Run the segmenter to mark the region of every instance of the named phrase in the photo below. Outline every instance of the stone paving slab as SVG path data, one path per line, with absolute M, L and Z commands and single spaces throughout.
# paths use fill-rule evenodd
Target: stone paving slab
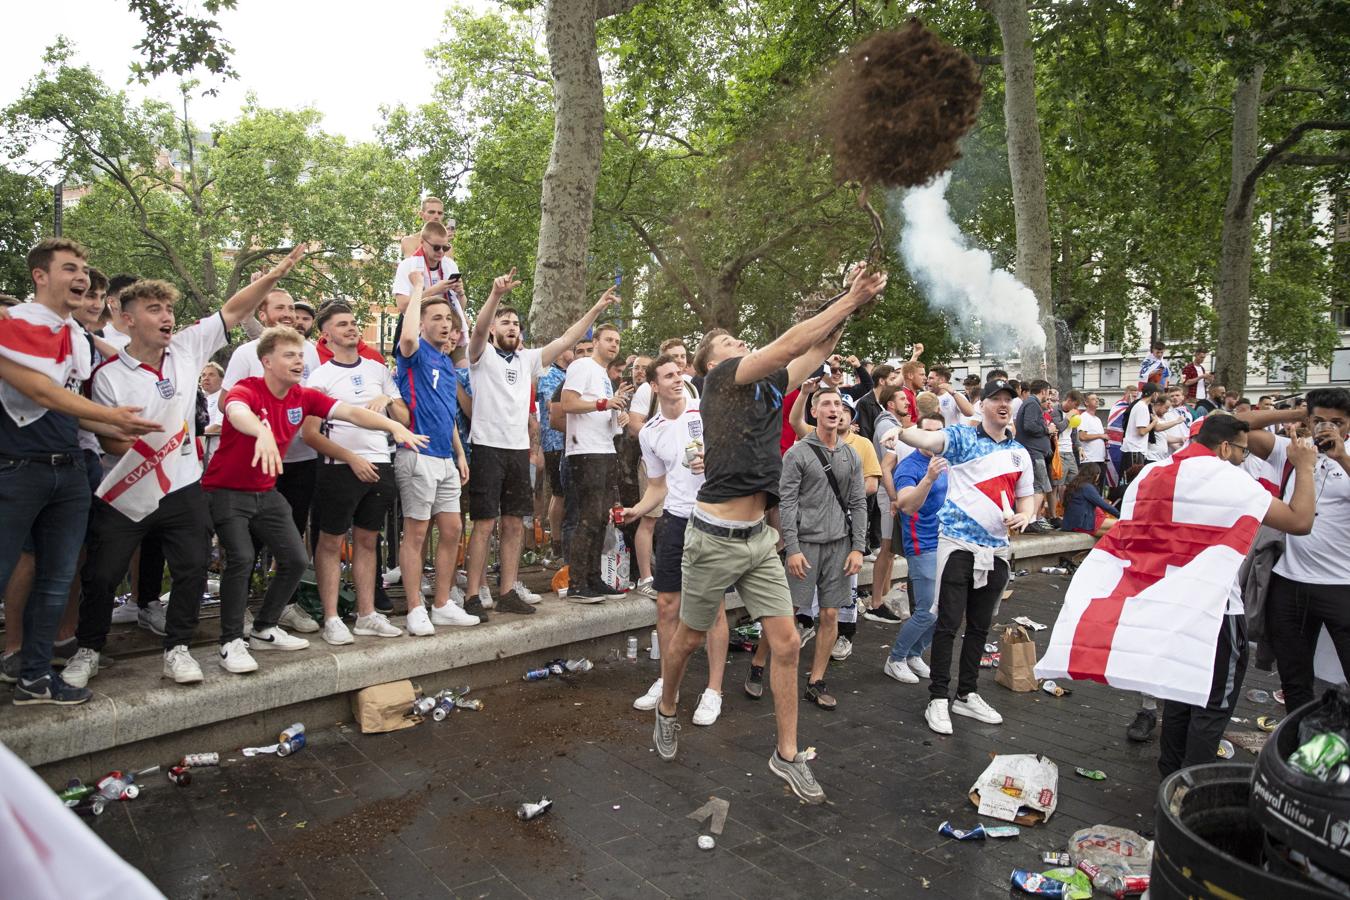
M 836 713 L 801 706 L 801 745 L 817 747 L 815 771 L 830 800 L 819 808 L 803 805 L 766 769 L 774 738 L 770 700 L 750 701 L 741 691 L 749 654 L 730 653 L 723 717 L 709 729 L 688 722 L 707 674 L 702 653 L 695 655 L 680 703 L 683 726 L 678 759 L 665 764 L 651 750 L 652 715 L 630 708 L 658 671 L 651 660 L 607 662 L 577 679 L 514 684 L 481 691 L 486 708 L 381 736 L 310 722 L 309 747 L 287 759 L 227 754 L 224 767 L 199 771 L 187 789 L 160 780 L 133 802 L 116 804 L 90 827 L 171 897 L 585 897 L 688 897 L 801 898 L 868 896 L 975 898 L 1009 896 L 1008 875 L 1015 866 L 1036 867 L 1042 851 L 1062 849 L 1074 829 L 1100 823 L 1150 830 L 1156 786 L 1156 743 L 1129 744 L 1123 733 L 1137 706 L 1135 696 L 1080 682 L 1071 697 L 1010 693 L 982 673 L 981 692 L 1006 718 L 1001 727 L 956 718 L 954 736 L 934 736 L 922 722 L 926 685 L 900 685 L 880 673 L 895 628 L 864 621 L 849 660 L 831 666 L 830 684 L 841 705 Z M 1006 842 L 958 843 L 936 834 L 941 820 L 968 827 L 979 820 L 965 792 L 994 752 L 1045 752 L 1060 765 L 1060 806 L 1050 821 Z M 1068 580 L 1035 575 L 1019 580 L 999 618 L 1024 614 L 1050 625 Z M 701 825 L 685 817 L 713 795 L 730 801 L 729 818 L 713 852 L 695 848 Z M 525 824 L 513 817 L 519 803 L 546 795 L 555 802 L 547 815 Z M 1244 700 L 1238 717 L 1284 713 L 1274 702 L 1257 708 Z M 1103 769 L 1109 780 L 1098 783 L 1074 775 L 1074 765 Z M 1271 676 L 1252 671 L 1247 686 L 1275 687 Z M 125 768 L 140 768 L 163 760 L 126 760 Z M 183 752 L 213 749 L 191 745 L 188 734 Z

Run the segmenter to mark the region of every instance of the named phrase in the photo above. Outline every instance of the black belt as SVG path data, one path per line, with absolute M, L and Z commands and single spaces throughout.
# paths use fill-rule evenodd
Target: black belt
M 728 539 L 747 540 L 761 532 L 765 526 L 765 522 L 762 520 L 750 526 L 735 528 L 726 527 L 709 522 L 695 515 L 690 517 L 690 525 L 699 530 L 711 535 Z
M 83 462 L 82 453 L 58 453 L 54 454 L 30 455 L 18 456 L 6 454 L 0 454 L 0 461 L 13 462 L 23 462 L 47 465 L 53 467 L 72 465 Z

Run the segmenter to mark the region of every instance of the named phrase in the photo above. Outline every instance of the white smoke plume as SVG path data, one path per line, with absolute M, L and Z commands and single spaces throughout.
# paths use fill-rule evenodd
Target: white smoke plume
M 954 317 L 957 334 L 966 340 L 978 340 L 984 353 L 1001 355 L 1016 348 L 1045 347 L 1046 336 L 1039 322 L 1038 306 L 1035 294 L 1005 269 L 995 268 L 990 253 L 981 248 L 971 246 L 952 218 L 945 194 L 950 181 L 948 172 L 927 185 L 906 191 L 900 203 L 904 219 L 899 250 L 910 275 L 932 308 Z

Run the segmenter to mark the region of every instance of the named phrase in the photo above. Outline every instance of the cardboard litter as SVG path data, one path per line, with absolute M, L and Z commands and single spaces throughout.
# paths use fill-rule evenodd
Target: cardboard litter
M 978 809 L 979 814 L 1029 827 L 1048 820 L 1057 806 L 1058 788 L 1058 768 L 1054 762 L 1042 756 L 1030 754 L 1005 754 L 993 756 L 989 765 L 969 789 L 969 799 Z

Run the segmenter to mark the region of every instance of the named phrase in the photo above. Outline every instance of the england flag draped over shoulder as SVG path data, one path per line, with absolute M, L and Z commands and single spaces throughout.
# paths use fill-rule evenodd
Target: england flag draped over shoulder
M 0 321 L 0 355 L 13 362 L 39 372 L 59 384 L 72 389 L 89 376 L 92 360 L 88 339 L 72 319 L 62 318 L 43 305 L 36 303 L 23 303 L 9 309 L 9 317 Z M 0 402 L 14 423 L 21 428 L 30 425 L 43 417 L 48 410 L 29 399 L 11 385 L 0 381 Z
M 1126 492 L 1119 522 L 1092 550 L 1071 581 L 1046 653 L 1036 667 L 1037 678 L 1088 679 L 1174 701 L 1204 706 L 1210 694 L 1218 633 L 1239 569 L 1273 497 L 1240 469 L 1217 458 L 1209 449 L 1194 443 L 1167 460 L 1147 466 Z

